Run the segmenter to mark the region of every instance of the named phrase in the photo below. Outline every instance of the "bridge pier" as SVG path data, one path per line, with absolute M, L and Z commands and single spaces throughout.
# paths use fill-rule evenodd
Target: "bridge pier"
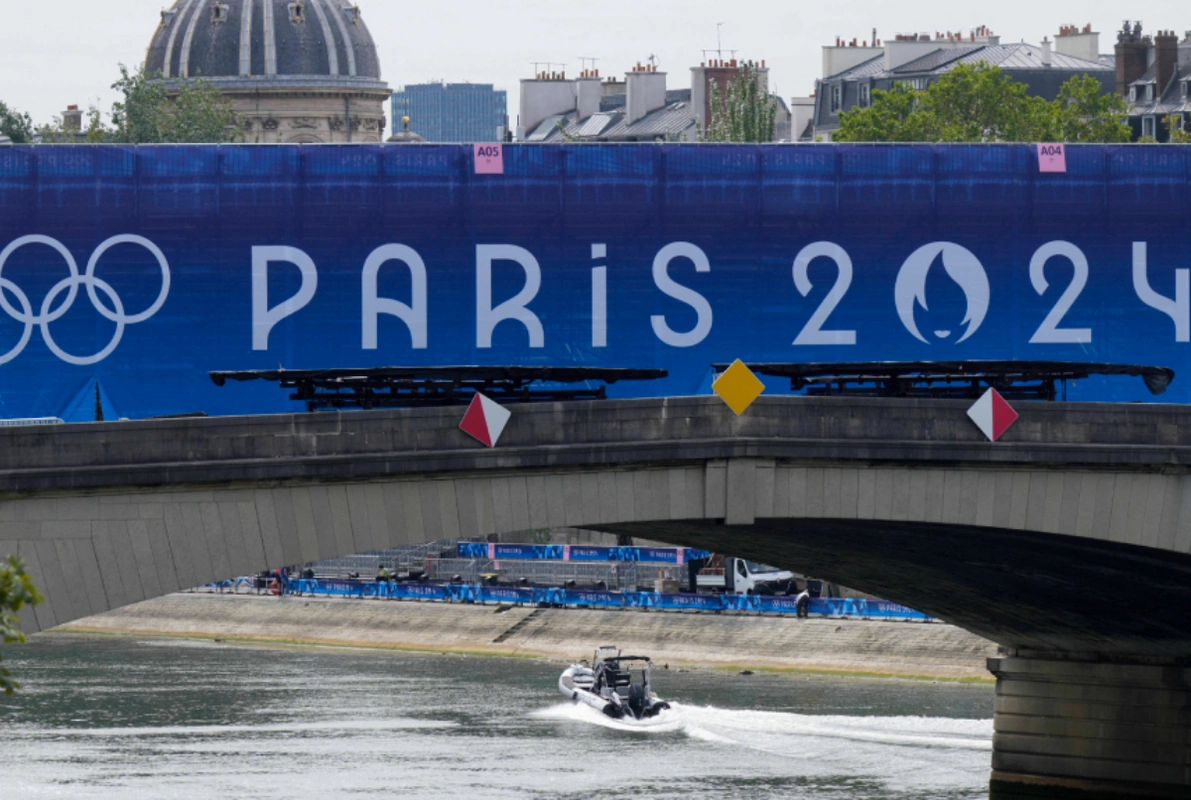
M 1186 662 L 1155 659 L 1142 664 L 1117 658 L 1073 657 L 1066 654 L 1012 652 L 989 660 L 989 669 L 997 677 L 993 766 L 990 800 L 1123 800 L 1137 798 L 1191 798 L 1191 666 Z

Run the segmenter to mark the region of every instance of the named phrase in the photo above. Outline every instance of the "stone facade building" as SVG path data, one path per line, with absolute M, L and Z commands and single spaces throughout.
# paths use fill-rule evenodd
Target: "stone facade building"
M 169 87 L 181 80 L 206 79 L 234 102 L 234 109 L 245 121 L 245 141 L 265 143 L 381 143 L 386 125 L 384 105 L 392 93 L 381 77 L 378 53 L 359 6 L 344 0 L 178 0 L 162 13 L 146 55 L 146 72 L 160 74 Z

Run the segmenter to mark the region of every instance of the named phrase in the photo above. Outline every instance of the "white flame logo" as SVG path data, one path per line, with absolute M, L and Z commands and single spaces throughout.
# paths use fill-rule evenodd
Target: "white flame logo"
M 967 302 L 967 311 L 962 323 L 968 326 L 957 344 L 970 338 L 982 324 L 988 310 L 990 298 L 989 282 L 983 266 L 973 253 L 961 246 L 947 242 L 935 242 L 919 248 L 906 261 L 900 271 L 895 284 L 895 301 L 898 314 L 904 326 L 916 338 L 925 343 L 930 343 L 919 331 L 915 320 L 914 305 L 916 300 L 923 310 L 928 310 L 925 293 L 927 273 L 940 255 L 947 274 L 964 292 Z M 947 339 L 951 331 L 935 331 L 939 339 Z

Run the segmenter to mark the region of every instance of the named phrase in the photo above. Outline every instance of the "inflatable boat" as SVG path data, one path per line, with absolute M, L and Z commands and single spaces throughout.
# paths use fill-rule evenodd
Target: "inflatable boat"
M 605 646 L 596 649 L 590 666 L 585 663 L 574 664 L 563 672 L 559 680 L 559 691 L 576 703 L 583 703 L 614 719 L 631 719 L 640 720 L 655 717 L 662 711 L 670 708 L 669 704 L 659 699 L 653 692 L 651 686 L 651 659 L 643 656 L 626 656 L 616 646 Z

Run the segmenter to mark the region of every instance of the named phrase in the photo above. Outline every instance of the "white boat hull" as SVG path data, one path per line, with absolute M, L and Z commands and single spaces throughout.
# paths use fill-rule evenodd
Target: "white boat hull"
M 587 705 L 614 719 L 642 719 L 655 716 L 662 711 L 669 708 L 669 704 L 660 700 L 651 694 L 646 705 L 638 718 L 626 700 L 615 694 L 616 699 L 598 694 L 594 691 L 594 673 L 590 668 L 576 664 L 565 670 L 559 678 L 559 691 L 573 702 Z

